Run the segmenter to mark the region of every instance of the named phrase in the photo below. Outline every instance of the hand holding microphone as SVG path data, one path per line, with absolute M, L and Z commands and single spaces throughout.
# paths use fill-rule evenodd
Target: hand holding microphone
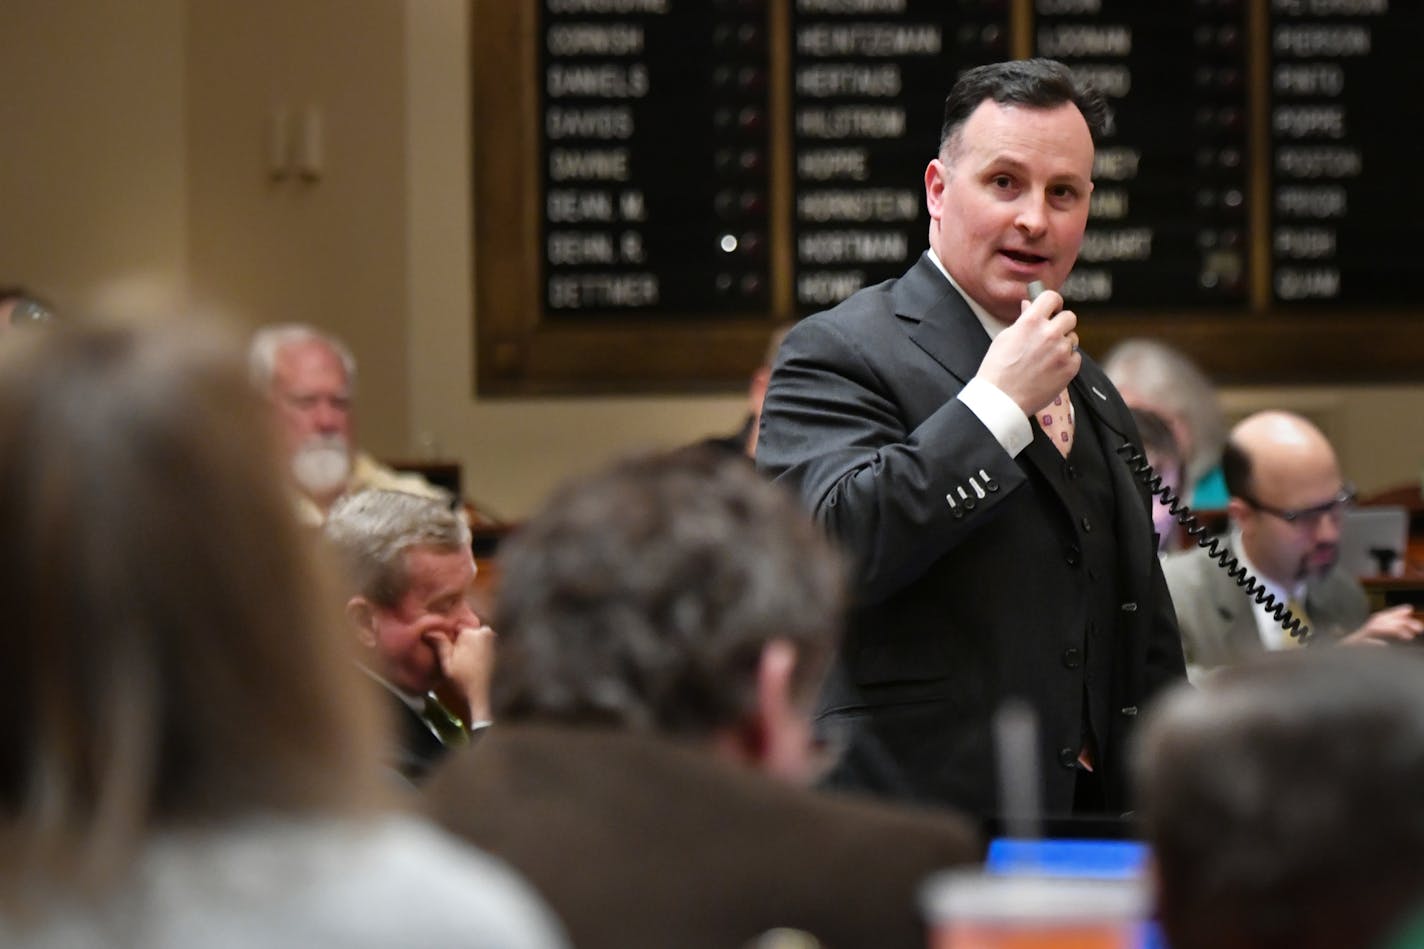
M 1030 298 L 1023 301 L 1019 318 L 1000 333 L 991 344 L 977 375 L 996 386 L 1016 402 L 1026 415 L 1034 416 L 1064 390 L 1080 368 L 1081 358 L 1078 351 L 1077 318 L 1073 311 L 1060 309 L 1064 302 L 1057 292 L 1046 289 L 1041 282 L 1035 281 L 1027 287 Z

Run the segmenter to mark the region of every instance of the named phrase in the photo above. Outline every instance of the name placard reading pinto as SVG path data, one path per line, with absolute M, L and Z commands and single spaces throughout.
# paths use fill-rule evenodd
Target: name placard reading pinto
M 1131 0 L 1035 0 L 1035 54 L 1061 60 L 1107 95 L 1112 111 L 1108 132 L 1096 151 L 1090 218 L 1077 265 L 1062 290 L 1067 300 L 1126 307 L 1194 306 L 1244 303 L 1248 292 L 1248 146 L 1246 10 L 1241 3 L 1145 4 Z
M 1413 127 L 1418 120 L 1398 103 L 1409 100 L 1416 80 L 1422 76 L 1414 46 L 1424 24 L 1424 6 L 1386 0 L 1270 0 L 1270 134 L 1272 295 L 1277 303 L 1411 304 L 1418 299 L 1411 282 L 1400 277 L 1418 269 L 1411 224 L 1424 209 L 1424 194 L 1413 183 L 1424 160 L 1424 143 Z

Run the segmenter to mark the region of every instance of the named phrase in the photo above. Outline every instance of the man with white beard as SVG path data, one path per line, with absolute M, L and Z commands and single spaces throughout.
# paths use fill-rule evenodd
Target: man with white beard
M 367 489 L 395 490 L 451 502 L 449 494 L 416 475 L 396 472 L 357 450 L 354 434 L 353 405 L 357 366 L 349 349 L 338 339 L 306 324 L 277 324 L 256 331 L 249 350 L 249 365 L 253 382 L 273 403 L 290 459 L 290 472 L 299 494 L 298 513 L 304 523 L 320 526 L 334 501 L 345 494 Z

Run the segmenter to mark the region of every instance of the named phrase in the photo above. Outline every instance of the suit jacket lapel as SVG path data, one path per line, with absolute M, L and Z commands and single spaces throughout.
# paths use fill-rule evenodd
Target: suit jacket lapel
M 911 340 L 959 381 L 961 387 L 976 374 L 990 343 L 989 337 L 968 305 L 926 256 L 922 254 L 915 266 L 897 282 L 893 292 L 896 315 L 907 324 L 907 332 Z
M 1223 570 L 1215 564 L 1209 564 L 1207 590 L 1211 606 L 1225 622 L 1221 647 L 1226 653 L 1223 662 L 1237 662 L 1264 651 L 1252 598 Z M 1229 545 L 1232 556 L 1240 558 L 1241 552 L 1233 540 Z
M 895 286 L 896 315 L 909 324 L 908 333 L 912 341 L 940 364 L 963 386 L 976 374 L 991 342 L 979 319 L 929 259 L 923 254 L 916 265 Z M 1018 456 L 1046 474 L 1050 465 L 1061 464 L 1062 458 L 1033 419 L 1029 419 L 1033 430 L 1033 442 Z

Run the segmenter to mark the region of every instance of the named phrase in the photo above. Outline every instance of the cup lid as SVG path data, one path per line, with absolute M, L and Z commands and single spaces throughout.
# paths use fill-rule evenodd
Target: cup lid
M 952 870 L 934 874 L 921 886 L 920 901 L 928 920 L 937 923 L 960 919 L 980 921 L 1065 922 L 1111 921 L 1126 922 L 1144 918 L 1148 907 L 1147 889 L 1142 879 L 1091 879 L 1012 874 L 992 874 L 977 870 Z

